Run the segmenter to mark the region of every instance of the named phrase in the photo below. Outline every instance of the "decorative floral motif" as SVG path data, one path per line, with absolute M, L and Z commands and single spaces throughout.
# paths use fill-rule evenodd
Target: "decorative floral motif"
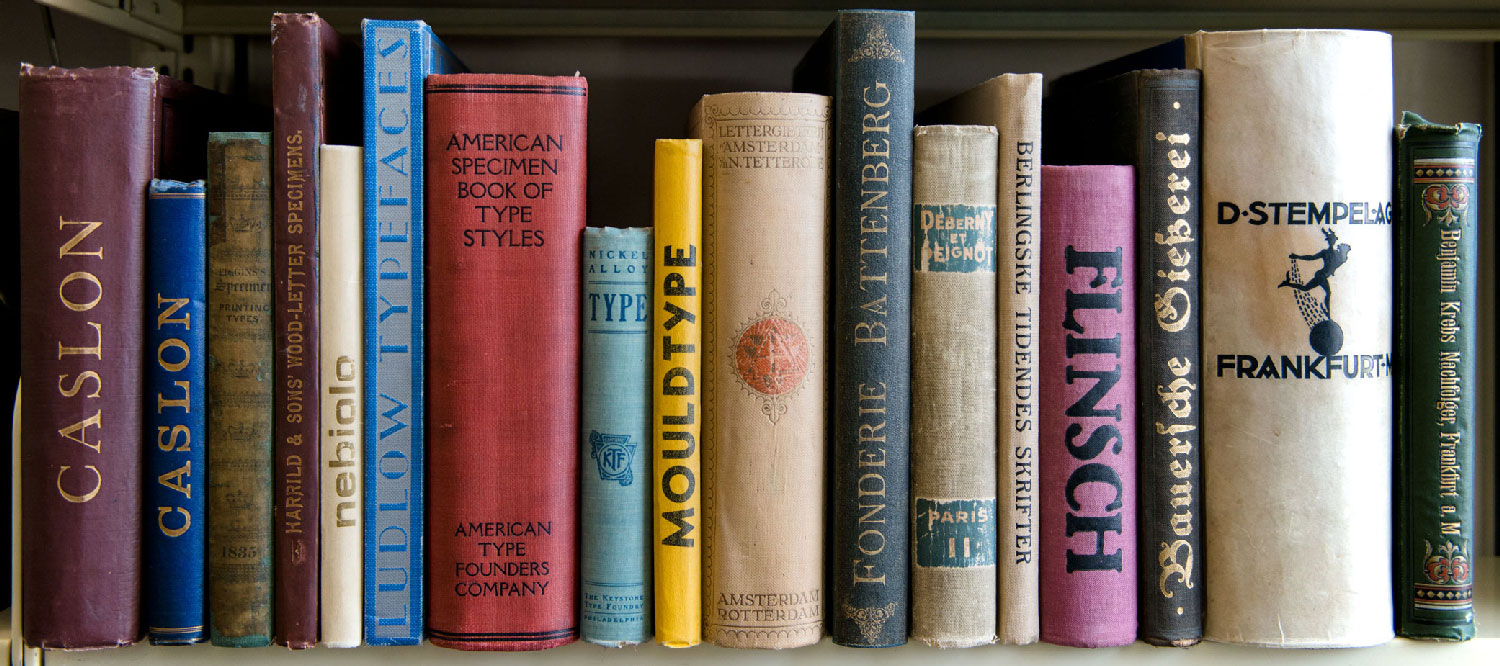
M 1431 184 L 1423 191 L 1422 202 L 1429 222 L 1435 217 L 1439 223 L 1450 226 L 1460 221 L 1468 207 L 1470 196 L 1468 185 L 1461 183 L 1447 185 L 1441 184 Z
M 871 28 L 867 34 L 865 42 L 855 49 L 848 62 L 856 62 L 868 59 L 884 59 L 904 63 L 903 54 L 890 41 L 883 27 L 876 25 Z
M 1423 570 L 1429 581 L 1440 584 L 1463 584 L 1469 581 L 1471 569 L 1466 552 L 1451 542 L 1445 541 L 1439 548 L 1437 554 L 1434 553 L 1430 542 L 1424 542 L 1426 553 Z
M 897 605 L 894 601 L 881 607 L 869 608 L 861 608 L 853 606 L 846 601 L 841 605 L 845 616 L 855 621 L 866 641 L 873 644 L 878 641 L 885 622 L 894 616 Z

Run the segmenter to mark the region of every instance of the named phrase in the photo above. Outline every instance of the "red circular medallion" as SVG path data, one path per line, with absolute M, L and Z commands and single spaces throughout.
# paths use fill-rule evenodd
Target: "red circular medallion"
M 752 390 L 768 396 L 777 396 L 792 392 L 800 383 L 808 371 L 809 345 L 800 327 L 790 320 L 778 317 L 768 317 L 754 322 L 741 334 L 736 344 L 735 355 L 736 368 L 741 378 Z

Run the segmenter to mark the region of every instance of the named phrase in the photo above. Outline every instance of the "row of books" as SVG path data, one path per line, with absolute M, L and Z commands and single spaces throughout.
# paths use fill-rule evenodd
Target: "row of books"
M 708 94 L 689 113 L 690 138 L 657 142 L 653 229 L 585 228 L 586 79 L 467 73 L 421 21 L 366 21 L 356 49 L 313 14 L 273 17 L 274 123 L 221 114 L 222 101 L 145 70 L 21 69 L 23 633 L 31 645 L 70 649 L 152 642 L 305 647 L 431 643 L 462 649 L 533 650 L 574 642 L 786 648 L 832 639 L 846 646 L 1014 643 L 1191 645 L 1202 639 L 1290 647 L 1366 646 L 1400 635 L 1461 640 L 1472 636 L 1473 376 L 1477 127 L 1407 119 L 1391 133 L 1390 36 L 1353 30 L 1202 33 L 1055 80 L 1044 104 L 1040 74 L 1004 74 L 919 114 L 913 104 L 915 41 L 910 11 L 843 11 L 793 74 L 795 92 Z M 357 128 L 363 100 L 361 147 L 331 145 Z M 1317 570 L 1317 586 L 1287 572 Z

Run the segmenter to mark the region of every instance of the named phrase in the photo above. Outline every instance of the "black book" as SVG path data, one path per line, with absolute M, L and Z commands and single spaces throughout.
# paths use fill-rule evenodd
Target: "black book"
M 0 264 L 0 348 L 15 350 L 20 346 L 19 331 L 19 208 L 19 115 L 15 110 L 0 109 L 0 200 L 9 202 L 0 213 L 0 247 L 12 248 Z M 10 352 L 0 360 L 0 405 L 12 406 L 20 374 L 19 355 Z M 0 501 L 3 506 L 5 534 L 12 535 L 12 492 L 8 490 Z M 0 588 L 0 610 L 11 606 L 11 577 L 5 575 Z M 6 407 L 0 420 L 5 424 L 4 434 L 10 437 L 14 427 L 14 410 Z M 11 571 L 13 566 L 11 549 L 7 548 L 0 556 L 5 571 Z M 6 455 L 2 466 L 7 484 L 12 477 L 12 457 Z

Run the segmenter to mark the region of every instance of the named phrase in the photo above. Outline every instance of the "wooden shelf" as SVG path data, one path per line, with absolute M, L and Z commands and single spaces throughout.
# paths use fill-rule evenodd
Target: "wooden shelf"
M 335 649 L 319 648 L 290 655 L 285 648 L 231 649 L 200 645 L 185 647 L 138 646 L 89 652 L 46 652 L 44 658 L 46 666 L 122 664 L 225 666 L 282 665 L 312 660 L 321 665 L 350 664 L 391 665 L 493 663 L 500 660 L 531 665 L 586 665 L 608 660 L 611 666 L 660 666 L 666 664 L 712 664 L 716 666 L 762 666 L 816 663 L 820 666 L 865 666 L 921 662 L 926 666 L 1013 663 L 1035 660 L 1054 666 L 1077 664 L 1145 665 L 1210 664 L 1217 666 L 1260 663 L 1274 659 L 1281 663 L 1315 664 L 1404 665 L 1420 662 L 1464 664 L 1492 663 L 1500 651 L 1500 557 L 1483 557 L 1475 564 L 1478 581 L 1475 597 L 1479 636 L 1465 643 L 1444 643 L 1398 639 L 1380 646 L 1356 649 L 1284 650 L 1206 643 L 1186 649 L 1152 647 L 1139 642 L 1125 648 L 1083 649 L 1040 644 L 1029 646 L 992 646 L 944 651 L 915 644 L 889 649 L 838 648 L 827 639 L 815 646 L 783 651 L 734 650 L 705 645 L 678 651 L 653 644 L 634 648 L 610 649 L 579 643 L 541 652 L 501 655 L 459 652 L 430 646 Z

